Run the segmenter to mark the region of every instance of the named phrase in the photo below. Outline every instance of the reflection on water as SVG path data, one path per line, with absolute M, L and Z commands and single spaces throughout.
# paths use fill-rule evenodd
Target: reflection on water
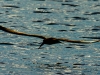
M 47 36 L 56 37 L 61 37 L 76 40 L 100 40 L 100 13 L 99 11 L 100 7 L 99 0 L 81 0 L 83 1 L 77 0 L 31 0 L 27 1 L 19 0 L 1 0 L 0 3 L 0 25 L 16 30 L 32 34 L 39 34 Z M 31 75 L 35 74 L 36 75 L 100 75 L 100 62 L 99 64 L 100 56 L 100 49 L 99 42 L 91 44 L 85 44 L 67 43 L 63 42 L 60 44 L 48 45 L 44 45 L 41 49 L 37 49 L 42 42 L 42 40 L 34 37 L 28 37 L 16 35 L 4 32 L 0 30 L 0 75 L 8 75 L 12 74 L 17 75 Z

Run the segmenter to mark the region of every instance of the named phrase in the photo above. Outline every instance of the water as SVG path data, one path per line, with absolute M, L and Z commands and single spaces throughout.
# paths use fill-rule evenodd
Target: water
M 32 34 L 40 34 L 46 36 L 61 38 L 61 37 L 76 40 L 96 40 L 100 39 L 100 10 L 99 12 L 100 6 L 100 1 L 98 0 L 0 0 L 0 25 L 16 30 Z M 100 75 L 100 47 L 100 43 L 98 42 L 90 44 L 79 44 L 63 42 L 59 44 L 49 45 L 45 45 L 40 49 L 38 49 L 38 48 L 42 41 L 43 40 L 35 37 L 31 37 L 16 35 L 4 32 L 0 30 L 0 75 L 51 75 Z

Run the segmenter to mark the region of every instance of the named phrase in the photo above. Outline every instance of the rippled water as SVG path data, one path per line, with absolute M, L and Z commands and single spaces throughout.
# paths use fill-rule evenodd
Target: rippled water
M 96 40 L 100 39 L 100 1 L 98 0 L 0 0 L 0 25 L 16 30 L 32 34 L 39 34 L 47 36 L 61 38 L 61 37 L 76 40 Z M 100 43 L 98 42 L 90 44 L 83 44 L 69 43 L 63 42 L 59 44 L 49 45 L 45 45 L 40 49 L 38 49 L 38 48 L 42 41 L 42 39 L 31 37 L 16 35 L 4 32 L 0 30 L 0 75 L 51 75 L 100 75 L 100 47 Z

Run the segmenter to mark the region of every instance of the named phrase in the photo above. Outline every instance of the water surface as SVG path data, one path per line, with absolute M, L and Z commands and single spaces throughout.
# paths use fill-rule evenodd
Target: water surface
M 40 34 L 46 36 L 61 38 L 61 37 L 76 40 L 96 40 L 100 39 L 100 10 L 99 12 L 100 6 L 100 1 L 98 0 L 0 0 L 0 25 L 16 30 L 32 34 Z M 100 47 L 100 43 L 99 42 L 90 44 L 83 44 L 69 43 L 63 42 L 59 44 L 49 45 L 45 45 L 40 49 L 38 49 L 39 45 L 42 43 L 42 39 L 37 38 L 35 37 L 31 37 L 16 35 L 4 32 L 0 30 L 0 75 L 51 75 L 100 75 Z

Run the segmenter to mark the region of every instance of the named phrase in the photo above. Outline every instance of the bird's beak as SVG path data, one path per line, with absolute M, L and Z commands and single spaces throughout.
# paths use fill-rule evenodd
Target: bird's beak
M 40 49 L 42 45 L 43 47 L 44 43 L 43 41 L 42 43 L 39 47 L 38 49 Z

